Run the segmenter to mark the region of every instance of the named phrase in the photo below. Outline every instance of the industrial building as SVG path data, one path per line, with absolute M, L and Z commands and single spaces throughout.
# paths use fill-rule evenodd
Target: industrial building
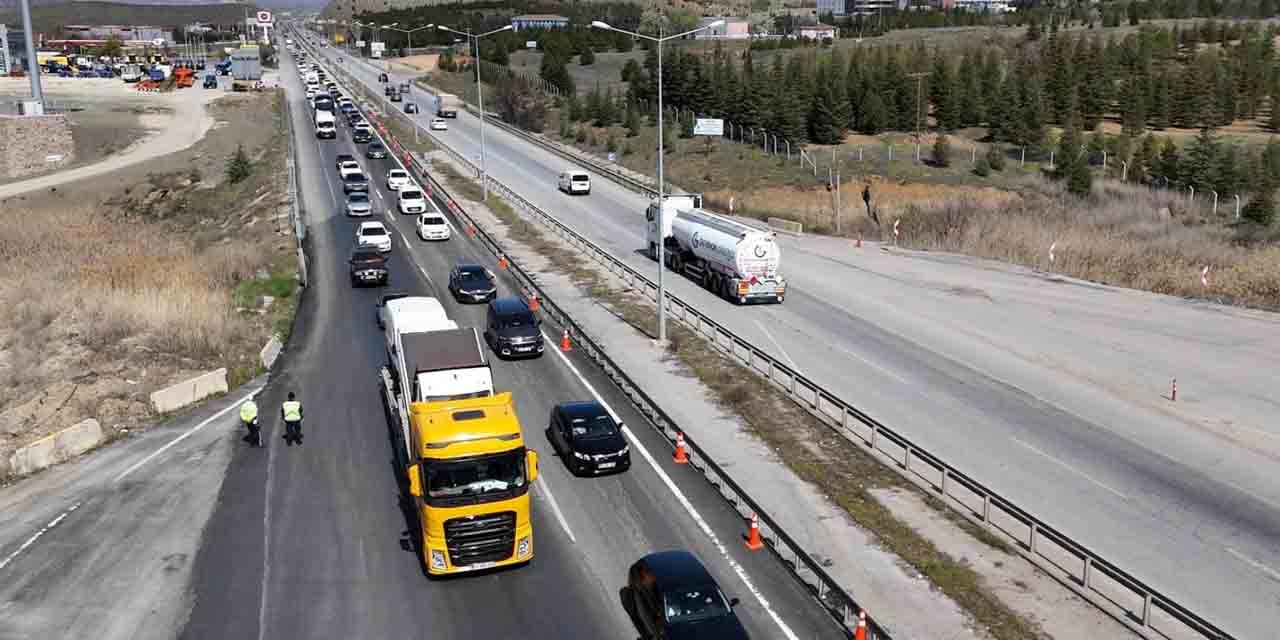
M 513 17 L 511 23 L 514 31 L 541 30 L 563 30 L 569 27 L 570 21 L 567 17 L 551 14 L 527 14 Z

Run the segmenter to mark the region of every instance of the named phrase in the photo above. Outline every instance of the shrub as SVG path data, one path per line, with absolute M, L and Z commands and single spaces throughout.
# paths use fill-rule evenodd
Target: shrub
M 999 172 L 1004 170 L 1006 163 L 1006 158 L 1002 150 L 996 145 L 991 145 L 986 154 L 985 158 L 991 170 Z
M 587 138 L 586 130 L 580 127 L 576 131 L 574 138 L 577 143 L 581 144 L 585 142 Z
M 227 178 L 232 184 L 237 183 L 249 177 L 252 167 L 242 145 L 238 145 L 236 152 L 229 159 L 226 171 Z
M 950 146 L 949 137 L 943 133 L 937 136 L 932 151 L 932 159 L 935 165 L 942 167 L 947 167 L 950 163 Z
M 991 172 L 991 166 L 986 156 L 985 155 L 978 158 L 973 171 L 977 175 L 981 177 L 989 176 Z

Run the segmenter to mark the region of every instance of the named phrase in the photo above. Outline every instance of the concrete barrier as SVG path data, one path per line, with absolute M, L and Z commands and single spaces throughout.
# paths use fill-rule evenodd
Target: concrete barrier
M 150 398 L 153 406 L 158 413 L 168 413 L 199 401 L 211 395 L 228 392 L 227 373 L 226 368 L 221 368 L 157 391 L 152 393 Z
M 282 344 L 278 336 L 273 335 L 260 352 L 260 360 L 264 368 L 269 370 L 281 352 Z
M 73 426 L 48 436 L 21 448 L 12 453 L 9 460 L 9 472 L 19 476 L 29 474 L 54 464 L 68 460 L 89 450 L 101 443 L 104 437 L 100 423 L 95 419 L 87 419 Z
M 801 223 L 784 219 L 774 217 L 770 217 L 766 220 L 770 228 L 779 232 L 795 235 L 803 235 L 803 227 Z

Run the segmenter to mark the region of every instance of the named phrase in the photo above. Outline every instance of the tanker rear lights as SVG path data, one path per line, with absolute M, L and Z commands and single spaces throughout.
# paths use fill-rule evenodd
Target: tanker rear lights
M 749 293 L 750 287 L 752 283 L 746 282 L 738 282 L 738 291 L 739 295 L 745 295 Z
M 778 287 L 774 290 L 776 294 L 781 295 L 785 294 L 785 287 Z

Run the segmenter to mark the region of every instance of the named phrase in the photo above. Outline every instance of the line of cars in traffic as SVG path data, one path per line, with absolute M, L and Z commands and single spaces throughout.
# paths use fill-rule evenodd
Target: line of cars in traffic
M 681 640 L 686 638 L 744 640 L 749 636 L 734 612 L 740 600 L 726 596 L 697 556 L 682 549 L 647 554 L 630 566 L 621 602 L 633 625 L 645 639 Z M 598 401 L 571 401 L 552 406 L 545 435 L 570 472 L 577 477 L 626 472 L 630 467 L 630 448 L 619 424 Z M 449 271 L 448 292 L 459 303 L 488 304 L 483 337 L 494 354 L 505 359 L 526 356 L 539 357 L 544 350 L 540 319 L 521 297 L 498 297 L 494 273 L 474 261 L 460 261 Z M 451 230 L 443 215 L 428 200 L 407 170 L 391 168 L 386 175 L 385 188 L 397 194 L 397 207 L 402 214 L 418 214 L 417 233 L 424 240 L 449 240 Z M 391 234 L 380 221 L 363 221 L 358 225 L 352 259 L 353 283 L 357 283 L 356 270 L 379 272 L 368 264 L 382 264 L 380 284 L 386 285 L 385 254 L 391 252 Z M 356 158 L 343 153 L 337 157 L 337 168 L 347 197 L 346 214 L 355 218 L 372 216 L 369 180 Z M 560 175 L 560 189 L 568 194 L 589 193 L 589 179 L 581 169 L 571 168 Z M 401 291 L 382 294 L 375 313 L 380 327 L 394 302 L 409 296 Z M 374 145 L 368 125 L 349 117 L 353 142 Z M 366 158 L 376 159 L 366 147 Z

